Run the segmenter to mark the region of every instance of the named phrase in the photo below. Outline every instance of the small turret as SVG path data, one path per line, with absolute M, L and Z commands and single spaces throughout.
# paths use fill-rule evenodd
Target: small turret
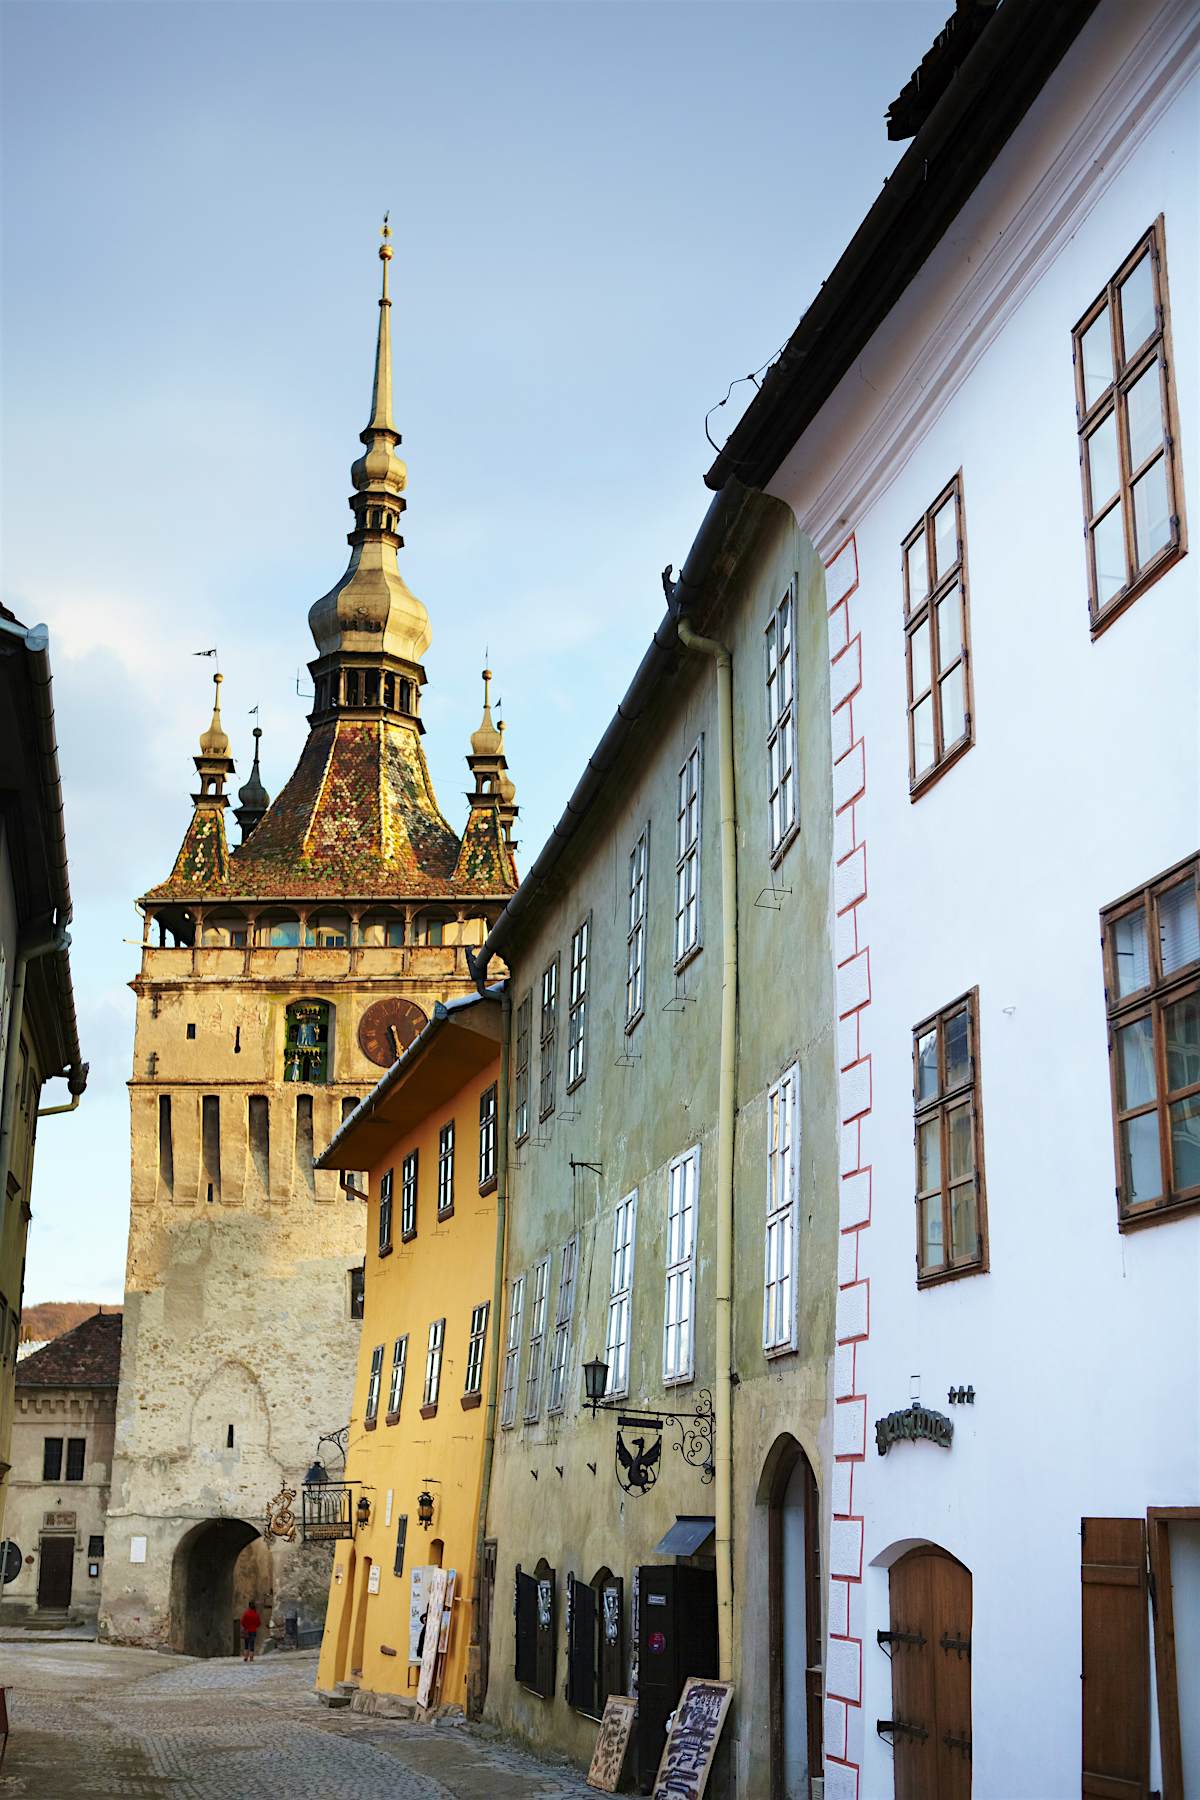
M 241 842 L 245 843 L 268 809 L 271 800 L 261 778 L 260 767 L 260 741 L 263 734 L 260 727 L 255 726 L 252 733 L 255 741 L 252 769 L 248 780 L 238 792 L 240 805 L 233 810 L 241 832 Z

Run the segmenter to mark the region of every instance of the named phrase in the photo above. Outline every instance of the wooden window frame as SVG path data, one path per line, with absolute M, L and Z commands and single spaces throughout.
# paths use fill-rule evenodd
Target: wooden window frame
M 914 1175 L 917 1242 L 917 1286 L 923 1289 L 949 1280 L 988 1272 L 988 1245 L 984 1164 L 983 1115 L 979 1045 L 979 989 L 975 986 L 922 1021 L 913 1029 L 912 1060 L 914 1116 Z M 966 1101 L 971 1105 L 977 1229 L 977 1248 L 971 1255 L 952 1256 L 951 1183 L 949 1179 L 949 1149 L 948 1116 Z M 924 1194 L 920 1187 L 920 1130 L 935 1118 L 940 1119 L 939 1164 L 944 1263 L 927 1269 L 923 1265 L 924 1241 L 924 1205 L 934 1194 L 932 1187 Z M 965 1008 L 968 1014 L 968 1077 L 950 1089 L 945 1088 L 945 1021 Z M 937 1094 L 931 1101 L 919 1101 L 918 1044 L 931 1029 L 937 1029 Z
M 1093 640 L 1186 552 L 1186 529 L 1166 264 L 1164 215 L 1158 216 L 1072 330 L 1072 350 L 1075 376 L 1078 443 L 1084 516 L 1084 539 L 1091 633 Z M 1143 567 L 1136 566 L 1132 489 L 1161 453 L 1164 458 L 1171 538 Z M 1160 362 L 1160 400 L 1163 428 L 1163 444 L 1136 469 L 1131 466 L 1127 419 L 1127 394 L 1156 359 Z M 1120 288 L 1145 254 L 1149 253 L 1157 327 L 1132 356 L 1124 356 L 1123 319 L 1119 328 Z M 1121 507 L 1126 579 L 1124 586 L 1102 606 L 1099 601 L 1093 545 L 1094 526 L 1111 512 L 1113 505 Z M 1097 512 L 1093 506 L 1087 441 L 1114 411 L 1117 417 L 1118 493 L 1116 501 Z M 1082 351 L 1082 337 L 1107 307 L 1113 378 L 1091 404 L 1087 403 Z
M 524 1272 L 512 1280 L 509 1293 L 509 1304 L 506 1328 L 500 1415 L 500 1424 L 503 1429 L 511 1429 L 516 1423 L 521 1341 L 523 1328 L 525 1277 Z
M 514 1036 L 513 1091 L 514 1142 L 520 1144 L 528 1138 L 530 1129 L 530 1081 L 532 1026 L 532 991 L 530 988 L 517 1005 Z
M 70 1437 L 66 1439 L 62 1480 L 67 1483 L 82 1483 L 85 1477 L 86 1465 L 86 1438 Z
M 386 1424 L 391 1425 L 397 1422 L 399 1418 L 406 1378 L 408 1347 L 408 1333 L 400 1334 L 394 1341 L 392 1363 L 390 1373 L 388 1403 L 385 1419 Z
M 389 1169 L 381 1176 L 380 1191 L 378 1233 L 378 1253 L 381 1257 L 390 1254 L 393 1248 L 392 1241 L 394 1169 Z
M 684 1385 L 694 1379 L 696 1328 L 696 1270 L 700 1177 L 700 1147 L 698 1143 L 670 1161 L 668 1172 L 668 1189 L 666 1215 L 662 1378 L 666 1386 Z M 672 1332 L 676 1334 L 676 1353 L 672 1355 Z M 679 1295 L 678 1305 L 673 1307 L 673 1292 Z M 676 1241 L 675 1219 L 681 1220 Z M 686 1338 L 686 1356 L 681 1352 Z M 681 1196 L 681 1203 L 676 1207 L 677 1196 Z
M 1102 946 L 1106 1002 L 1118 1217 L 1119 1228 L 1123 1231 L 1188 1213 L 1200 1206 L 1200 1184 L 1177 1191 L 1173 1185 L 1174 1160 L 1169 1123 L 1171 1106 L 1200 1094 L 1200 1083 L 1186 1083 L 1178 1089 L 1168 1089 L 1164 1015 L 1166 1009 L 1200 989 L 1200 957 L 1163 975 L 1161 933 L 1157 926 L 1157 904 L 1161 894 L 1180 885 L 1191 875 L 1197 905 L 1200 909 L 1200 854 L 1179 863 L 1101 911 Z M 1129 1119 L 1153 1110 L 1157 1113 L 1160 1168 L 1165 1190 L 1158 1198 L 1126 1204 L 1120 1129 Z M 1152 1020 L 1156 1091 L 1153 1102 L 1124 1109 L 1120 1107 L 1117 1031 L 1146 1016 Z M 1145 908 L 1150 977 L 1149 984 L 1120 997 L 1114 927 L 1123 917 Z
M 1149 1507 L 1146 1514 L 1152 1603 L 1155 1680 L 1159 1729 L 1162 1784 L 1161 1800 L 1184 1800 L 1181 1728 L 1170 1554 L 1169 1528 L 1172 1523 L 1200 1520 L 1200 1507 Z
M 590 910 L 581 921 L 571 939 L 568 1002 L 568 1045 L 566 1090 L 569 1094 L 582 1083 L 587 1074 L 587 1032 L 589 961 L 591 937 L 592 915 Z
M 454 1212 L 454 1174 L 456 1133 L 455 1122 L 453 1117 L 442 1125 L 439 1132 L 437 1187 L 437 1217 L 439 1221 L 452 1217 Z
M 904 617 L 910 800 L 915 801 L 975 744 L 975 725 L 963 484 L 961 468 L 939 493 L 903 541 L 901 551 Z M 964 733 L 948 745 L 944 742 L 940 698 L 941 685 L 961 665 L 963 676 Z M 939 608 L 956 586 L 960 589 L 962 638 L 958 658 L 941 668 Z M 951 501 L 955 505 L 956 560 L 943 571 L 936 562 L 935 518 Z M 919 773 L 916 766 L 915 709 L 929 697 L 934 731 L 934 761 Z M 931 684 L 914 694 L 912 646 L 920 630 L 927 629 Z M 917 542 L 923 542 L 928 587 L 922 597 L 911 594 L 910 551 Z
M 478 1191 L 482 1196 L 495 1190 L 498 1180 L 497 1152 L 498 1110 L 498 1084 L 494 1082 L 480 1094 L 479 1109 L 479 1170 Z
M 405 1155 L 402 1162 L 401 1201 L 401 1242 L 406 1243 L 412 1241 L 417 1235 L 419 1167 L 419 1151 L 415 1147 Z
M 797 583 L 793 580 L 776 603 L 764 632 L 766 731 L 768 783 L 768 839 L 771 868 L 779 866 L 800 828 L 798 794 L 798 743 L 796 717 L 796 637 Z M 773 685 L 784 673 L 786 698 L 780 703 L 776 697 L 781 690 Z M 787 793 L 786 818 L 778 797 Z M 786 643 L 781 653 L 779 646 L 781 633 L 786 630 Z
M 364 1413 L 364 1422 L 367 1427 L 373 1429 L 377 1421 L 382 1375 L 384 1345 L 380 1343 L 372 1348 Z
M 539 1041 L 540 1054 L 539 1077 L 539 1122 L 554 1113 L 556 1098 L 560 958 L 556 953 L 542 972 L 540 988 L 540 1018 Z
M 534 1423 L 540 1415 L 545 1342 L 552 1260 L 552 1252 L 547 1252 L 533 1264 L 530 1303 L 530 1322 L 526 1368 L 523 1422 Z
M 645 1014 L 646 945 L 648 906 L 648 864 L 650 828 L 648 823 L 637 838 L 629 855 L 628 872 L 628 908 L 625 1031 L 630 1034 Z
M 610 1292 L 606 1317 L 605 1356 L 609 1369 L 605 1398 L 619 1398 L 628 1394 L 631 1358 L 632 1297 L 636 1252 L 638 1189 L 634 1188 L 620 1200 L 614 1210 L 612 1247 L 610 1267 Z
M 430 1322 L 427 1341 L 426 1367 L 421 1410 L 421 1418 L 426 1419 L 435 1415 L 438 1406 L 444 1349 L 446 1320 L 443 1316 Z
M 703 799 L 703 755 L 704 737 L 701 733 L 678 773 L 677 782 L 674 965 L 676 974 L 702 950 L 701 872 Z
M 561 1414 L 565 1409 L 567 1368 L 569 1362 L 570 1340 L 578 1262 L 579 1236 L 574 1233 L 563 1245 L 560 1260 L 560 1275 L 556 1300 L 555 1324 L 552 1342 L 547 1410 L 549 1414 Z
M 797 1060 L 767 1089 L 767 1165 L 763 1313 L 763 1350 L 769 1358 L 797 1350 L 798 1289 L 799 1187 L 801 1162 L 800 1073 Z M 777 1139 L 776 1122 L 784 1123 L 784 1131 Z M 785 1289 L 783 1301 L 776 1301 L 779 1288 Z
M 478 1406 L 482 1392 L 482 1380 L 486 1350 L 486 1338 L 489 1303 L 485 1301 L 473 1307 L 468 1340 L 465 1375 L 462 1402 L 465 1408 L 471 1401 Z

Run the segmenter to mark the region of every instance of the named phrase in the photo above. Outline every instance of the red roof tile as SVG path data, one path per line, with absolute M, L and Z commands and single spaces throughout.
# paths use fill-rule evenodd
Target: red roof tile
M 71 1387 L 116 1387 L 118 1383 L 123 1319 L 119 1312 L 95 1314 L 38 1350 L 17 1362 L 16 1387 L 54 1388 Z

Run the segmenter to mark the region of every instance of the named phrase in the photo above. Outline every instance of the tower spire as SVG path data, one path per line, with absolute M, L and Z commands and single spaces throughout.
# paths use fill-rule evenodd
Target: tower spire
M 269 795 L 261 779 L 259 746 L 263 732 L 257 724 L 253 729 L 254 749 L 252 769 L 248 781 L 239 789 L 238 798 L 241 804 L 233 810 L 241 831 L 241 842 L 246 842 L 266 812 L 270 804 Z
M 388 294 L 388 268 L 393 255 L 389 214 L 385 213 L 381 233 L 382 241 L 378 254 L 381 262 L 382 278 L 372 400 L 371 420 L 361 437 L 362 442 L 369 445 L 373 434 L 380 431 L 395 433 L 397 443 L 400 435 L 395 430 L 392 414 L 392 368 L 390 326 L 391 301 Z

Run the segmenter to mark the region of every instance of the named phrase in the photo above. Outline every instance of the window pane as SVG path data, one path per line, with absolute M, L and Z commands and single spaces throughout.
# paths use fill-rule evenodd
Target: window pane
M 940 698 L 943 750 L 962 739 L 966 732 L 964 666 L 961 662 L 940 682 Z
M 1090 407 L 1113 379 L 1110 325 L 1108 309 L 1105 305 L 1092 325 L 1082 334 L 1081 345 L 1085 406 Z
M 967 1256 L 974 1256 L 980 1251 L 975 1182 L 971 1180 L 951 1189 L 951 1255 L 955 1260 Z
M 920 604 L 930 589 L 924 531 L 923 528 L 906 552 L 906 565 L 908 581 L 908 593 L 910 609 Z
M 1173 1092 L 1200 1083 L 1200 995 L 1191 994 L 1165 1009 L 1164 1016 L 1168 1091 Z
M 1198 914 L 1195 882 L 1190 878 L 1158 895 L 1157 904 L 1162 970 L 1165 977 L 1200 957 L 1200 918 Z
M 1144 907 L 1139 907 L 1117 920 L 1113 927 L 1114 957 L 1119 999 L 1148 986 L 1150 979 L 1149 952 Z
M 914 771 L 918 776 L 932 766 L 934 759 L 933 704 L 931 696 L 921 701 L 913 712 Z
M 1126 560 L 1121 506 L 1116 504 L 1095 526 L 1092 534 L 1095 565 L 1096 599 L 1098 608 L 1102 608 L 1126 586 Z
M 1154 1062 L 1152 1019 L 1146 1016 L 1117 1031 L 1117 1060 L 1118 1104 L 1122 1111 L 1150 1103 L 1156 1098 L 1156 1080 Z
M 949 1178 L 952 1184 L 974 1173 L 970 1104 L 953 1108 L 948 1115 L 948 1144 Z
M 918 1190 L 923 1193 L 940 1188 L 941 1178 L 940 1116 L 921 1124 L 918 1133 Z
M 1155 359 L 1129 390 L 1126 399 L 1130 470 L 1136 470 L 1162 443 L 1163 427 L 1159 362 Z
M 1161 1177 L 1157 1111 L 1124 1122 L 1121 1126 L 1123 1184 L 1126 1203 L 1156 1198 L 1161 1192 Z
M 959 657 L 963 644 L 962 623 L 961 590 L 957 583 L 938 605 L 937 614 L 939 668 L 942 672 Z
M 957 529 L 957 505 L 956 496 L 952 494 L 934 516 L 934 550 L 936 569 L 935 579 L 941 581 L 958 560 Z
M 927 620 L 911 634 L 912 696 L 918 697 L 927 691 L 931 686 L 930 665 L 930 628 Z
M 1166 473 L 1166 458 L 1161 456 L 1135 484 L 1132 491 L 1133 500 L 1136 555 L 1138 567 L 1143 567 L 1172 540 Z
M 937 1036 L 935 1028 L 919 1037 L 917 1044 L 917 1093 L 918 1105 L 935 1097 L 938 1091 L 937 1058 Z
M 1157 324 L 1150 257 L 1148 252 L 1140 260 L 1122 284 L 1120 290 L 1120 306 L 1123 334 L 1124 355 L 1127 362 L 1155 331 Z
M 1170 1123 L 1175 1190 L 1179 1191 L 1200 1185 L 1200 1096 L 1193 1096 L 1170 1106 Z
M 944 1026 L 945 1058 L 945 1078 L 947 1090 L 957 1086 L 970 1077 L 969 1021 L 968 1009 L 963 1007 L 948 1018 Z
M 1119 464 L 1115 412 L 1111 412 L 1086 440 L 1089 472 L 1091 505 L 1093 514 L 1114 497 L 1119 487 Z
M 935 1197 L 923 1205 L 922 1266 L 926 1271 L 942 1267 L 944 1262 L 944 1247 L 941 1202 L 940 1197 Z

